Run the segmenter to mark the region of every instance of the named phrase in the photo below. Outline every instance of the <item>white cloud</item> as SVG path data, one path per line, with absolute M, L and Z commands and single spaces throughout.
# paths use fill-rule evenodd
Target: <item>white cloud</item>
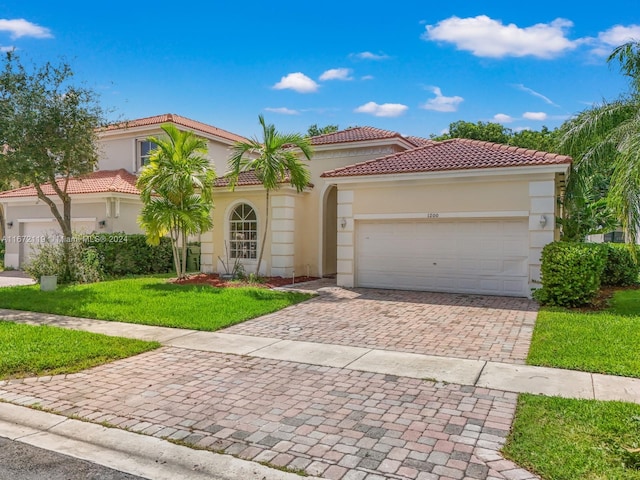
M 373 75 L 366 75 L 361 77 L 361 80 L 366 81 L 375 79 Z
M 494 115 L 493 120 L 500 123 L 509 123 L 514 121 L 513 117 L 509 115 L 501 113 L 497 113 L 499 114 Z
M 586 42 L 592 45 L 591 53 L 597 56 L 609 56 L 614 48 L 630 41 L 640 41 L 640 25 L 632 24 L 627 26 L 619 25 L 614 26 L 605 31 L 599 33 L 597 38 L 591 38 Z
M 349 55 L 352 57 L 365 60 L 371 60 L 378 61 L 385 60 L 390 58 L 389 56 L 383 53 L 377 54 L 367 51 Z
M 337 80 L 344 80 L 344 81 L 353 79 L 352 75 L 351 77 L 352 70 L 347 68 L 336 68 L 334 69 L 330 69 L 325 71 L 319 78 L 320 81 Z
M 514 87 L 529 94 L 533 96 L 541 99 L 546 103 L 553 106 L 558 107 L 558 105 L 550 99 L 542 94 L 530 88 L 529 88 L 522 84 L 515 84 Z
M 457 111 L 459 104 L 464 101 L 463 97 L 457 96 L 453 96 L 449 97 L 442 95 L 441 89 L 438 87 L 431 87 L 431 91 L 437 96 L 429 100 L 420 107 L 424 109 L 442 112 L 453 112 Z
M 270 112 L 287 115 L 298 115 L 300 112 L 297 110 L 291 109 L 284 107 L 280 107 L 274 108 L 270 107 L 266 107 L 265 110 Z
M 30 22 L 24 19 L 0 19 L 0 31 L 5 32 L 9 32 L 12 39 L 15 39 L 23 37 L 46 38 L 52 38 L 53 36 L 49 29 Z
M 281 78 L 281 80 L 272 87 L 277 90 L 290 89 L 300 93 L 312 93 L 318 91 L 319 85 L 314 81 L 299 71 L 295 73 L 291 73 Z
M 526 112 L 523 114 L 523 118 L 530 120 L 541 121 L 545 121 L 548 117 L 548 115 L 544 112 Z
M 382 104 L 378 104 L 374 102 L 369 102 L 355 109 L 354 112 L 361 113 L 366 113 L 371 114 L 377 117 L 397 117 L 401 115 L 408 110 L 408 106 L 401 104 L 388 103 Z
M 552 58 L 576 47 L 579 42 L 570 41 L 566 36 L 566 30 L 573 25 L 571 21 L 559 18 L 547 24 L 541 23 L 522 28 L 512 23 L 506 25 L 485 15 L 475 17 L 461 18 L 454 16 L 441 21 L 435 25 L 427 25 L 422 38 L 426 40 L 443 41 L 455 44 L 458 49 L 472 52 L 475 56 L 498 58 L 509 56 L 517 57 L 530 56 L 542 58 Z
M 628 26 L 616 25 L 605 31 L 599 33 L 598 38 L 604 44 L 611 47 L 616 47 L 630 41 L 640 41 L 640 25 L 633 24 Z
M 0 52 L 5 53 L 15 50 L 15 47 L 13 46 L 0 46 Z

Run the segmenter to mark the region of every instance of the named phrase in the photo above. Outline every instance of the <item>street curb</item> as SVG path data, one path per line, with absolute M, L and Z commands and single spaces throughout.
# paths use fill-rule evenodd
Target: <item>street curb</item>
M 280 471 L 257 463 L 227 455 L 177 445 L 162 439 L 73 419 L 7 403 L 0 403 L 0 436 L 41 448 L 74 457 L 127 473 L 152 480 L 300 480 L 300 476 L 292 473 Z M 305 477 L 312 480 L 318 477 Z

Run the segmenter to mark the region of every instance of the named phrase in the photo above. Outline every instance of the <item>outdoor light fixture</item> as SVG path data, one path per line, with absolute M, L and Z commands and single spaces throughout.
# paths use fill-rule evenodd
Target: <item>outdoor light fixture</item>
M 340 225 L 342 229 L 346 228 L 347 222 L 346 218 L 342 218 L 340 224 Z
M 541 215 L 539 221 L 540 226 L 543 227 L 546 225 L 547 221 L 546 217 L 543 215 Z
M 10 230 L 13 226 L 13 221 L 9 221 L 8 223 L 7 221 L 7 226 Z
M 99 227 L 101 228 L 105 228 L 106 224 L 106 220 L 101 220 L 103 221 L 98 222 Z

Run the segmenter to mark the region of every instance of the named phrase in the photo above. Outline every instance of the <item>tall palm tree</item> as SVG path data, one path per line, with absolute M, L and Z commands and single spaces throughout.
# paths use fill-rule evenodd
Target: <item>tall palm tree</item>
M 308 185 L 310 180 L 310 174 L 307 166 L 298 156 L 298 149 L 308 161 L 312 154 L 312 149 L 308 139 L 299 134 L 286 134 L 278 132 L 273 124 L 266 124 L 263 116 L 259 114 L 259 122 L 263 129 L 262 142 L 254 137 L 247 142 L 236 142 L 228 162 L 231 171 L 230 180 L 231 189 L 234 190 L 241 172 L 253 171 L 266 190 L 266 203 L 265 226 L 255 274 L 259 275 L 260 268 L 263 257 L 269 224 L 270 192 L 277 189 L 284 183 L 288 183 L 301 193 Z
M 190 132 L 178 130 L 173 124 L 166 124 L 161 127 L 167 136 L 147 138 L 158 146 L 150 154 L 149 164 L 143 168 L 137 183 L 144 205 L 138 221 L 147 233 L 147 241 L 151 244 L 158 244 L 161 237 L 168 234 L 171 240 L 175 267 L 178 278 L 184 278 L 186 274 L 187 236 L 210 230 L 213 224 L 211 214 L 213 206 L 212 191 L 215 178 L 214 171 L 205 155 L 207 151 L 207 142 Z M 182 255 L 179 254 L 179 243 L 182 243 Z
M 585 191 L 585 186 L 594 175 L 603 174 L 611 176 L 606 201 L 625 232 L 628 243 L 635 244 L 637 240 L 637 232 L 640 227 L 640 42 L 632 41 L 617 47 L 608 58 L 608 64 L 618 63 L 621 71 L 630 81 L 629 92 L 610 102 L 606 101 L 582 112 L 564 124 L 560 145 L 562 152 L 574 156 L 574 172 L 568 186 L 568 195 L 578 195 L 580 191 Z

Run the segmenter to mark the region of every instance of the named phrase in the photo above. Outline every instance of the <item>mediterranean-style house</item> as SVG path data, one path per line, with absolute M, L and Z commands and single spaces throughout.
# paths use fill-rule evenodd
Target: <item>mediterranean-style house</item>
M 528 296 L 540 277 L 540 254 L 543 246 L 559 237 L 555 222 L 560 194 L 571 163 L 570 157 L 479 141 L 456 139 L 438 142 L 371 127 L 357 127 L 311 138 L 314 153 L 309 165 L 312 183 L 301 194 L 285 183 L 271 195 L 270 226 L 260 273 L 272 276 L 336 276 L 337 285 L 348 287 L 370 287 L 518 296 Z M 248 273 L 255 269 L 265 220 L 266 197 L 263 187 L 253 173 L 243 173 L 233 192 L 225 175 L 230 146 L 244 137 L 176 115 L 167 114 L 114 125 L 100 132 L 102 152 L 97 171 L 70 183 L 75 228 L 86 231 L 139 233 L 136 221 L 141 205 L 135 186 L 136 174 L 144 164 L 151 147 L 146 137 L 161 134 L 160 125 L 171 122 L 208 140 L 210 158 L 219 177 L 214 192 L 213 230 L 200 235 L 202 272 L 222 272 L 226 262 L 240 261 Z M 6 265 L 18 267 L 28 260 L 28 242 L 10 242 L 12 235 L 25 238 L 38 235 L 55 226 L 48 207 L 39 203 L 32 187 L 0 193 L 7 224 Z

